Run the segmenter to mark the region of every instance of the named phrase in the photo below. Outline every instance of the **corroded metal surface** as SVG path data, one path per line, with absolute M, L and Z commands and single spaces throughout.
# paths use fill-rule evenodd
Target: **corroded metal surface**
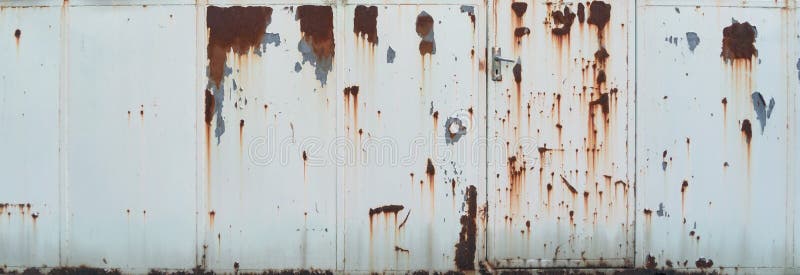
M 611 274 L 720 272 L 724 273 L 798 273 L 800 225 L 797 218 L 800 118 L 800 20 L 797 1 L 687 1 L 403 0 L 180 0 L 154 1 L 37 0 L 0 2 L 0 175 L 0 273 L 50 274 L 191 273 L 338 274 L 362 273 L 521 274 L 537 272 Z M 495 72 L 492 52 L 502 52 Z
M 629 2 L 623 1 L 586 3 L 578 1 L 557 2 L 533 1 L 520 2 L 497 1 L 493 7 L 494 18 L 490 38 L 493 47 L 501 47 L 505 55 L 517 63 L 506 63 L 503 80 L 491 84 L 488 105 L 490 145 L 489 150 L 489 205 L 488 260 L 498 267 L 619 267 L 632 264 L 633 191 L 628 160 L 633 158 L 633 149 L 628 141 L 630 105 L 633 88 L 628 80 L 628 62 Z

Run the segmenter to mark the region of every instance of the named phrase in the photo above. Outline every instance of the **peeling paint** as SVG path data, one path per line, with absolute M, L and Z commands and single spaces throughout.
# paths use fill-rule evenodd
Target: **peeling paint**
M 387 63 L 394 63 L 395 57 L 396 57 L 396 53 L 394 49 L 390 46 L 389 46 L 387 50 Z
M 320 6 L 305 5 L 297 7 L 295 20 L 300 21 L 300 29 L 303 36 L 298 43 L 298 49 L 301 53 L 303 57 L 303 63 L 308 62 L 316 68 L 315 73 L 317 81 L 318 79 L 323 87 L 327 84 L 327 74 L 333 70 L 333 59 L 335 51 L 335 44 L 333 30 L 333 14 L 332 7 L 328 6 Z
M 700 39 L 696 32 L 687 32 L 686 35 L 686 40 L 689 48 L 692 53 L 700 43 Z
M 453 144 L 459 141 L 459 139 L 465 135 L 467 129 L 463 122 L 459 118 L 455 117 L 449 117 L 445 124 L 445 131 L 448 133 L 445 136 L 446 144 Z
M 436 47 L 433 28 L 434 28 L 434 20 L 427 12 L 423 11 L 417 16 L 416 23 L 416 31 L 418 35 L 422 40 L 420 41 L 419 48 L 420 54 L 424 56 L 424 55 L 428 54 L 432 55 L 436 53 Z
M 770 118 L 772 111 L 775 106 L 775 102 L 774 98 L 771 98 L 768 106 L 764 98 L 760 92 L 757 91 L 752 93 L 751 97 L 753 106 L 756 113 L 756 118 L 759 122 L 762 135 L 768 118 Z

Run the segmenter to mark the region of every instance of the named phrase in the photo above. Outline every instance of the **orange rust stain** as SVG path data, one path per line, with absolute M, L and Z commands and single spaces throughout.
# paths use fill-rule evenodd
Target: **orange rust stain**
M 353 117 L 354 129 L 358 129 L 358 100 L 359 86 L 351 86 L 344 89 L 344 93 L 345 113 L 347 114 L 350 107 L 350 101 L 352 96 L 353 106 Z
M 750 144 L 752 137 L 752 127 L 750 122 L 748 119 L 744 119 L 742 122 L 741 130 L 748 145 L 749 148 Z
M 563 10 L 564 11 L 557 10 L 551 13 L 551 18 L 552 16 L 553 22 L 557 26 L 551 30 L 552 34 L 558 36 L 569 35 L 571 27 L 575 19 L 576 14 L 571 11 L 566 5 Z
M 416 24 L 416 31 L 418 35 L 422 40 L 420 41 L 419 48 L 420 54 L 423 56 L 427 54 L 435 54 L 435 42 L 433 30 L 434 26 L 434 21 L 432 17 L 427 12 L 423 11 L 417 16 L 415 26 Z
M 319 59 L 329 59 L 333 57 L 335 53 L 335 45 L 333 29 L 333 12 L 331 6 L 322 6 L 305 5 L 297 7 L 296 20 L 300 20 L 300 28 L 304 40 L 311 46 L 314 53 Z
M 224 7 L 209 6 L 207 9 L 207 27 L 209 30 L 209 40 L 207 48 L 207 52 L 209 63 L 209 78 L 219 87 L 224 75 L 224 68 L 227 58 L 227 54 L 231 49 L 236 54 L 240 56 L 248 54 L 255 47 L 259 46 L 265 33 L 266 27 L 271 23 L 272 8 L 268 7 L 242 7 L 238 6 L 230 7 Z
M 681 206 L 682 216 L 685 216 L 685 200 L 686 192 L 688 188 L 688 184 L 689 185 L 687 180 L 685 180 L 682 182 L 681 189 Z
M 216 214 L 214 210 L 213 210 L 209 212 L 209 224 L 212 229 L 214 226 L 215 218 L 215 214 Z
M 436 171 L 431 159 L 430 158 L 427 160 L 426 173 L 428 180 L 429 188 L 432 196 L 435 189 L 434 180 L 435 182 L 435 175 Z
M 358 36 L 364 38 L 371 44 L 374 46 L 378 41 L 377 28 L 377 24 L 378 8 L 375 6 L 369 6 L 359 5 L 355 8 L 354 15 L 354 27 L 353 32 Z

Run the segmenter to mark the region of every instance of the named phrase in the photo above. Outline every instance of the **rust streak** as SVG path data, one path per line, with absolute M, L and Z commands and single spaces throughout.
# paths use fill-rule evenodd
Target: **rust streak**
M 475 185 L 471 185 L 466 189 L 465 202 L 467 206 L 467 212 L 461 216 L 460 221 L 462 227 L 459 233 L 459 241 L 455 246 L 455 263 L 458 269 L 463 270 L 474 270 L 474 266 L 476 247 L 477 224 L 476 220 L 477 216 L 477 191 Z
M 224 75 L 224 69 L 227 57 L 227 53 L 231 50 L 239 56 L 248 54 L 254 48 L 259 46 L 265 33 L 266 27 L 271 23 L 272 8 L 268 7 L 242 7 L 238 6 L 230 7 L 221 7 L 209 6 L 207 9 L 207 27 L 209 30 L 209 40 L 207 48 L 207 52 L 209 63 L 209 78 L 219 87 Z

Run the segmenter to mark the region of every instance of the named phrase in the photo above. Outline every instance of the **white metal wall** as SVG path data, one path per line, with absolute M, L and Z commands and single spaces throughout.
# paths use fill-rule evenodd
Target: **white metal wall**
M 671 269 L 678 272 L 713 271 L 724 273 L 793 273 L 799 262 L 797 186 L 800 90 L 800 20 L 797 1 L 608 1 L 611 16 L 603 29 L 590 20 L 593 2 L 525 0 L 526 10 L 518 16 L 512 1 L 437 0 L 377 1 L 302 0 L 192 1 L 42 1 L 0 1 L 0 175 L 0 272 L 61 267 L 97 268 L 135 273 L 200 269 L 218 272 L 302 271 L 347 273 L 437 271 L 534 268 Z M 248 48 L 244 32 L 223 47 L 222 78 L 217 86 L 208 54 L 210 39 L 209 6 L 271 8 L 262 39 Z M 726 61 L 722 55 L 723 30 L 735 21 L 754 25 L 757 56 Z M 492 48 L 517 62 L 501 63 L 502 81 L 492 81 Z M 576 17 L 564 35 L 564 6 Z M 303 5 L 317 5 L 308 19 L 297 17 Z M 741 127 L 746 118 L 753 133 L 749 143 Z M 610 54 L 604 61 L 594 54 L 602 47 Z M 374 41 L 369 20 L 376 10 Z M 330 32 L 332 49 L 322 40 Z M 578 4 L 583 5 L 585 18 L 580 20 Z M 330 60 L 318 54 L 331 49 Z M 597 81 L 602 69 L 606 82 Z

